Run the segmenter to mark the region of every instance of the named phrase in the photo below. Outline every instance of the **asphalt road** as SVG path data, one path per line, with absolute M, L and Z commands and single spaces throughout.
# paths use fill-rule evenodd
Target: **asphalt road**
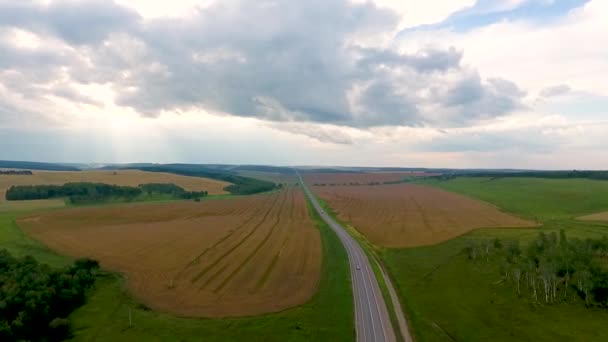
M 353 237 L 338 223 L 329 216 L 321 207 L 316 199 L 300 177 L 300 183 L 314 207 L 321 217 L 336 233 L 346 249 L 349 259 L 351 274 L 355 307 L 355 321 L 357 341 L 374 341 L 378 342 L 385 341 L 396 341 L 395 333 L 391 324 L 389 313 L 378 283 L 369 260 L 365 253 Z

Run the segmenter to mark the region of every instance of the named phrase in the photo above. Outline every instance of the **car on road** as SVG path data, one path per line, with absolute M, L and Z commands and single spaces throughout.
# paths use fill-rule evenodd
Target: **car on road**
M 356 268 L 358 270 L 360 270 L 361 269 L 359 265 L 357 265 Z

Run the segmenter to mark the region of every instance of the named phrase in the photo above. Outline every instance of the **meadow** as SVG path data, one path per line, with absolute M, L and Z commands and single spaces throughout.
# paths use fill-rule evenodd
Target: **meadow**
M 446 341 L 455 340 L 478 341 L 506 341 L 519 340 L 552 341 L 562 340 L 575 341 L 599 341 L 608 339 L 605 323 L 608 319 L 608 311 L 604 308 L 586 308 L 584 303 L 566 303 L 544 304 L 534 303 L 528 296 L 519 297 L 513 286 L 501 282 L 499 262 L 469 261 L 463 251 L 471 240 L 482 240 L 498 238 L 504 241 L 517 240 L 524 244 L 536 238 L 541 231 L 548 233 L 563 229 L 569 238 L 599 238 L 608 235 L 608 223 L 579 221 L 576 217 L 608 210 L 608 182 L 577 179 L 505 178 L 457 178 L 450 180 L 422 180 L 423 184 L 437 187 L 476 198 L 495 205 L 503 210 L 528 219 L 538 221 L 543 225 L 537 228 L 500 229 L 480 229 L 437 245 L 404 249 L 379 249 L 380 254 L 394 281 L 416 338 L 420 341 Z

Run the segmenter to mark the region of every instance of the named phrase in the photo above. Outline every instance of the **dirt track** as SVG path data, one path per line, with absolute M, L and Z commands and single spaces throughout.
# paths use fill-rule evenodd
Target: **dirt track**
M 181 315 L 204 317 L 244 316 L 278 311 L 307 302 L 316 291 L 320 275 L 322 253 L 320 235 L 309 217 L 304 196 L 300 190 L 292 189 L 269 195 L 259 195 L 235 199 L 143 205 L 139 204 L 97 208 L 82 208 L 58 211 L 23 219 L 18 222 L 27 233 L 56 250 L 72 256 L 88 256 L 101 260 L 102 266 L 126 274 L 129 287 L 138 298 L 152 308 Z

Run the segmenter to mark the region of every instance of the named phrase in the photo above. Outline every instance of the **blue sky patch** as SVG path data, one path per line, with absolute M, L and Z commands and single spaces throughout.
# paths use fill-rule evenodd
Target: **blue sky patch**
M 490 25 L 497 22 L 506 21 L 524 20 L 542 24 L 562 17 L 572 10 L 586 4 L 589 0 L 527 0 L 515 8 L 505 9 L 498 6 L 496 0 L 479 0 L 474 6 L 455 13 L 442 22 L 436 24 L 426 25 L 421 25 L 403 30 L 399 35 L 404 35 L 410 32 L 424 30 L 448 29 L 458 32 L 465 32 L 480 27 Z

